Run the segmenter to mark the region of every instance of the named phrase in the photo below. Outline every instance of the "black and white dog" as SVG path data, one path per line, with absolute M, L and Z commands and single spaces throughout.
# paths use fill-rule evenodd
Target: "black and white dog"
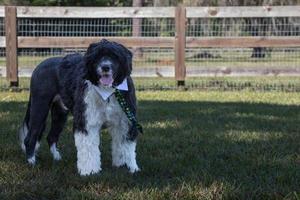
M 69 55 L 65 57 L 56 57 L 47 59 L 37 66 L 32 75 L 31 81 L 29 102 L 25 118 L 19 134 L 22 149 L 26 152 L 27 162 L 34 165 L 36 161 L 36 155 L 44 129 L 46 125 L 46 120 L 49 110 L 51 110 L 51 128 L 47 138 L 50 150 L 55 160 L 61 160 L 60 154 L 56 147 L 60 135 L 67 119 L 68 112 L 71 112 L 73 116 L 73 128 L 75 143 L 77 150 L 77 167 L 80 175 L 88 175 L 101 171 L 100 150 L 99 151 L 100 136 L 99 132 L 101 128 L 107 127 L 112 137 L 112 165 L 118 167 L 126 165 L 131 173 L 139 171 L 139 168 L 136 162 L 136 145 L 137 129 L 133 128 L 132 124 L 121 107 L 114 94 L 115 87 L 123 91 L 124 98 L 135 116 L 136 110 L 136 102 L 135 89 L 132 80 L 130 76 L 132 68 L 132 55 L 130 51 L 120 44 L 105 40 L 90 45 L 85 55 L 75 54 Z

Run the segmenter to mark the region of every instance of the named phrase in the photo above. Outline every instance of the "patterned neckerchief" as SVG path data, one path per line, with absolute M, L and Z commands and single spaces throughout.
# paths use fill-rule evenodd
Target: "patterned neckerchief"
M 114 93 L 117 100 L 125 114 L 132 124 L 132 126 L 137 128 L 137 130 L 141 133 L 143 133 L 143 129 L 141 125 L 137 122 L 137 120 L 135 116 L 129 107 L 125 99 L 123 94 L 119 91 L 121 90 L 115 89 L 115 91 Z

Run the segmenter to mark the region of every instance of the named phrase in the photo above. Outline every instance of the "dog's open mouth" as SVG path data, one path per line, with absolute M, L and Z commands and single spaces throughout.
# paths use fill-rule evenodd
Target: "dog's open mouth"
M 104 86 L 112 86 L 113 80 L 114 80 L 112 76 L 112 74 L 103 74 L 99 80 L 100 84 Z

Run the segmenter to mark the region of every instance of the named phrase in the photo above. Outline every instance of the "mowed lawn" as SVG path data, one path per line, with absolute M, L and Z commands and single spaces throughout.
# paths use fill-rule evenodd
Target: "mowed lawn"
M 11 92 L 0 92 L 0 199 L 112 199 L 300 199 L 300 93 L 262 92 L 251 92 L 247 91 L 237 92 L 163 91 L 142 91 L 138 93 L 139 105 L 139 118 L 144 127 L 145 133 L 139 137 L 137 149 L 137 159 L 142 171 L 134 175 L 129 174 L 125 168 L 117 169 L 111 167 L 110 135 L 104 131 L 101 137 L 102 169 L 100 174 L 87 177 L 80 177 L 76 171 L 76 154 L 72 132 L 71 117 L 58 145 L 62 153 L 63 160 L 59 162 L 53 162 L 44 138 L 38 159 L 38 164 L 34 167 L 28 166 L 17 142 L 17 131 L 24 115 L 28 97 L 28 92 L 15 93 Z

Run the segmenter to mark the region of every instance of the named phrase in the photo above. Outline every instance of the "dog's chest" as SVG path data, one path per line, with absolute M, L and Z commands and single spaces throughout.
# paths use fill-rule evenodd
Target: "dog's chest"
M 97 121 L 101 123 L 109 123 L 113 121 L 119 121 L 122 119 L 126 119 L 126 116 L 118 102 L 114 94 L 110 96 L 107 100 L 105 100 L 99 95 L 95 89 L 91 88 L 90 87 L 86 93 L 85 99 L 86 107 L 86 112 L 87 118 L 89 118 L 90 123 L 97 123 Z
M 123 112 L 117 100 L 114 95 L 112 95 L 105 101 L 100 98 L 99 99 L 99 105 L 101 110 L 104 110 L 104 112 L 107 118 L 111 118 L 117 115 L 119 115 L 123 114 Z

